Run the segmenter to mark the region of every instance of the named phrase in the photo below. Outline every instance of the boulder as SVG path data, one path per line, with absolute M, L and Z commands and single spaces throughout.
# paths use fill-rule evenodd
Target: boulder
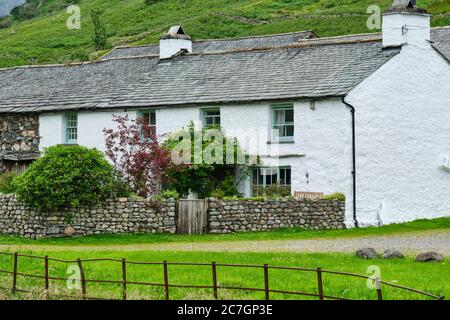
M 59 227 L 53 226 L 51 227 L 50 227 L 46 230 L 46 234 L 49 235 L 56 235 L 60 233 L 60 231 Z
M 385 259 L 402 258 L 404 258 L 404 256 L 400 251 L 393 249 L 388 249 L 386 250 L 385 250 L 382 257 Z
M 72 227 L 68 226 L 70 227 L 65 228 L 64 233 L 65 235 L 70 237 L 74 235 L 76 232 L 76 230 Z
M 419 253 L 421 254 L 417 255 L 416 260 L 418 262 L 439 262 L 444 260 L 444 257 L 440 254 L 436 252 L 425 252 L 423 253 Z
M 368 259 L 373 259 L 377 258 L 377 253 L 375 249 L 373 248 L 362 248 L 356 251 L 356 255 L 361 258 Z

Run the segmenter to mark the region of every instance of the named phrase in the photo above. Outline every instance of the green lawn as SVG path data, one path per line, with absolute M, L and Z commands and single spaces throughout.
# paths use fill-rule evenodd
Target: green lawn
M 303 30 L 314 30 L 321 36 L 331 36 L 347 34 L 374 32 L 366 27 L 368 16 L 366 12 L 368 6 L 375 3 L 370 0 L 210 0 L 164 0 L 152 5 L 146 5 L 143 0 L 80 0 L 78 3 L 81 9 L 81 30 L 68 30 L 65 23 L 69 16 L 66 12 L 64 4 L 73 1 L 59 0 L 47 0 L 39 10 L 39 16 L 33 19 L 14 23 L 10 28 L 0 30 L 0 67 L 4 67 L 29 64 L 64 63 L 72 61 L 83 61 L 99 55 L 94 48 L 92 38 L 93 29 L 90 17 L 91 8 L 98 7 L 104 9 L 103 20 L 107 30 L 109 47 L 117 45 L 156 43 L 161 35 L 172 25 L 182 24 L 190 35 L 195 39 L 220 38 L 279 33 Z M 450 6 L 447 0 L 419 0 L 418 4 L 435 15 L 432 21 L 432 26 L 441 26 L 450 25 Z M 392 0 L 375 1 L 383 10 L 391 6 Z
M 296 228 L 279 230 L 266 232 L 250 232 L 219 235 L 195 235 L 191 236 L 183 235 L 157 234 L 108 235 L 68 238 L 44 239 L 35 240 L 19 237 L 0 235 L 0 244 L 29 245 L 94 245 L 110 245 L 133 244 L 156 243 L 183 242 L 233 241 L 252 240 L 312 239 L 317 238 L 340 238 L 383 235 L 432 230 L 437 230 L 450 229 L 450 218 L 440 218 L 429 220 L 419 220 L 412 222 L 401 224 L 395 224 L 378 227 L 374 227 L 340 230 L 304 230 Z
M 382 280 L 426 291 L 441 296 L 450 296 L 450 270 L 448 261 L 441 263 L 418 263 L 409 258 L 390 260 L 363 260 L 347 254 L 315 254 L 229 253 L 169 252 L 115 252 L 111 251 L 91 252 L 49 252 L 33 252 L 33 254 L 72 260 L 78 258 L 126 258 L 130 261 L 143 261 L 160 262 L 164 260 L 171 262 L 209 262 L 260 265 L 267 263 L 273 266 L 290 266 L 310 268 L 314 269 L 318 267 L 325 269 L 357 273 L 363 275 L 369 275 L 367 268 L 374 265 L 380 268 Z M 323 274 L 324 294 L 354 299 L 376 299 L 376 292 L 367 288 L 365 279 L 347 277 L 331 274 Z M 315 272 L 309 272 L 278 270 L 269 270 L 269 283 L 271 289 L 317 293 L 317 280 Z M 217 267 L 218 286 L 226 286 L 263 288 L 263 269 L 255 269 L 231 267 Z M 205 266 L 194 267 L 180 266 L 169 266 L 169 283 L 189 285 L 212 285 L 211 267 Z M 121 262 L 85 262 L 84 267 L 87 279 L 115 280 L 121 281 Z M 127 281 L 163 283 L 163 269 L 161 265 L 127 265 Z M 121 284 L 101 284 L 87 283 L 87 296 L 113 298 L 121 298 Z M 212 290 L 206 289 L 170 288 L 170 299 L 212 299 Z M 132 298 L 163 299 L 163 289 L 159 287 L 148 287 L 128 285 L 128 296 Z M 20 257 L 18 263 L 18 271 L 43 276 L 43 261 Z M 219 299 L 263 299 L 265 293 L 224 290 L 219 290 Z M 383 286 L 383 299 L 425 299 L 421 295 Z M 42 288 L 44 280 L 18 277 L 18 289 Z M 50 261 L 50 276 L 66 277 L 67 268 L 74 263 L 64 264 Z M 12 270 L 12 257 L 0 255 L 0 270 Z M 70 291 L 64 288 L 65 282 L 50 281 L 52 290 L 58 289 L 66 294 L 77 294 L 78 290 Z M 276 293 L 271 293 L 271 299 L 300 299 L 309 298 Z M 11 287 L 11 275 L 5 275 L 0 279 L 1 287 Z M 43 297 L 36 294 L 33 298 Z M 2 298 L 12 298 L 8 295 Z

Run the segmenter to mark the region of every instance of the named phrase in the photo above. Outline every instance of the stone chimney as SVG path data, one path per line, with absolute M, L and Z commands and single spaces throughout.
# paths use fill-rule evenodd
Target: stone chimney
M 161 37 L 160 42 L 160 59 L 166 59 L 170 58 L 184 50 L 191 53 L 192 51 L 192 42 L 191 38 L 187 35 L 185 33 L 181 26 L 172 26 L 167 34 Z
M 430 34 L 431 30 L 430 25 L 431 16 L 427 12 L 427 11 L 416 6 L 416 0 L 394 0 L 392 7 L 383 14 L 382 33 L 383 43 L 383 47 L 401 46 L 406 44 L 424 47 L 430 47 Z

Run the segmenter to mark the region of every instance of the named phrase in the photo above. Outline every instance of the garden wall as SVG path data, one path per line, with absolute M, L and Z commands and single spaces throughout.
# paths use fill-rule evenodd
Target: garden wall
M 285 200 L 281 201 L 273 200 L 260 201 L 248 200 L 227 201 L 213 200 L 209 200 L 209 233 L 225 233 L 247 231 L 264 231 L 281 228 L 299 227 L 307 229 L 341 229 L 345 228 L 345 201 L 320 199 L 314 200 L 308 200 Z
M 100 234 L 141 233 L 176 233 L 176 201 L 172 199 L 156 201 L 120 198 L 116 200 L 110 200 L 91 206 L 87 206 L 55 212 L 41 212 L 29 206 L 17 201 L 15 195 L 0 194 L 0 234 L 25 236 L 30 238 L 57 237 L 68 235 L 82 236 Z M 208 199 L 208 226 L 209 233 L 226 233 L 248 231 L 264 231 L 281 228 L 299 227 L 307 229 L 344 229 L 345 207 L 343 201 L 319 199 L 315 200 L 266 200 L 262 201 L 252 200 L 226 200 Z
M 15 196 L 0 194 L 0 234 L 17 235 L 34 238 L 63 236 L 67 233 L 75 232 L 74 235 L 88 235 L 112 233 L 175 233 L 175 212 L 176 204 L 175 200 L 165 200 L 158 202 L 145 200 L 121 198 L 116 200 L 109 200 L 94 206 L 81 207 L 76 209 L 57 212 L 40 212 L 33 208 L 18 202 Z

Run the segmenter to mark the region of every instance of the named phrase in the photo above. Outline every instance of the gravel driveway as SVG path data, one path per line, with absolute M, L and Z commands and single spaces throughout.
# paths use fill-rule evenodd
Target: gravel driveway
M 82 245 L 64 246 L 42 245 L 20 245 L 16 246 L 8 245 L 0 245 L 0 250 L 11 249 L 22 250 L 29 249 L 33 250 L 64 251 L 72 250 L 76 251 L 111 250 L 129 251 L 148 250 L 173 251 L 208 251 L 231 252 L 353 252 L 362 247 L 373 247 L 380 251 L 390 248 L 395 248 L 407 254 L 413 254 L 425 251 L 436 251 L 446 256 L 450 256 L 450 230 L 438 230 L 440 231 L 414 232 L 395 235 L 371 236 L 331 239 L 283 240 L 234 241 L 199 242 L 185 243 L 138 244 L 122 245 Z

